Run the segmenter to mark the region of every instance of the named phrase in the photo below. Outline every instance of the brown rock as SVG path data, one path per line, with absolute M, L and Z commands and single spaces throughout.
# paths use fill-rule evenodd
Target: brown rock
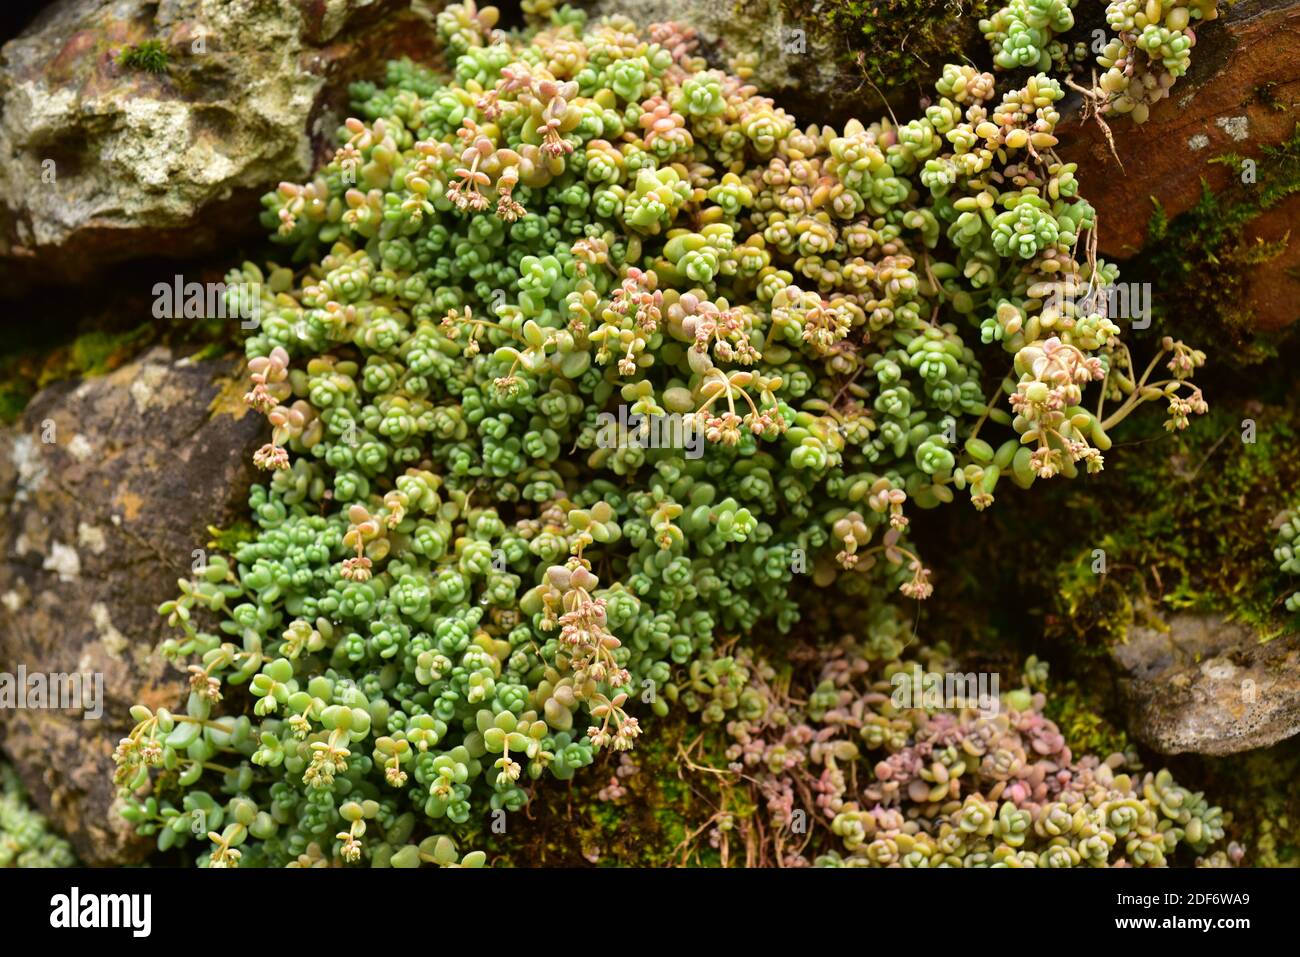
M 1127 642 L 1111 647 L 1111 656 L 1121 670 L 1119 685 L 1130 713 L 1129 727 L 1149 746 L 1165 754 L 1189 752 L 1211 755 L 1223 755 L 1267 746 L 1300 732 L 1300 633 L 1262 643 L 1250 627 L 1195 614 L 1177 614 L 1170 619 L 1165 630 L 1137 625 L 1130 630 Z
M 120 863 L 139 858 L 148 848 L 116 813 L 112 750 L 132 725 L 127 710 L 137 702 L 173 708 L 183 699 L 184 676 L 154 653 L 167 628 L 156 607 L 176 594 L 176 579 L 189 574 L 194 550 L 207 546 L 209 525 L 225 523 L 245 509 L 252 451 L 264 440 L 264 421 L 236 402 L 240 383 L 229 379 L 234 362 L 178 360 L 161 347 L 106 377 L 54 386 L 36 395 L 17 427 L 0 435 L 0 670 L 13 675 L 20 664 L 31 673 L 98 673 L 103 675 L 102 719 L 85 721 L 77 710 L 0 709 L 0 741 L 39 806 L 88 864 Z
M 1300 195 L 1295 195 L 1263 213 L 1250 223 L 1245 230 L 1245 238 L 1249 243 L 1260 242 L 1268 244 L 1284 243 L 1284 248 L 1276 255 L 1252 266 L 1247 275 L 1247 298 L 1254 317 L 1255 327 L 1263 331 L 1277 331 L 1300 319 L 1300 241 L 1293 234 L 1300 223 Z
M 1155 104 L 1146 123 L 1137 125 L 1118 117 L 1110 124 L 1121 169 L 1099 124 L 1076 116 L 1061 132 L 1063 158 L 1080 164 L 1085 195 L 1098 210 L 1100 251 L 1112 258 L 1127 258 L 1143 247 L 1154 197 L 1171 217 L 1192 208 L 1200 196 L 1202 177 L 1218 192 L 1237 174 L 1229 166 L 1207 162 L 1226 153 L 1258 158 L 1262 147 L 1286 141 L 1295 129 L 1300 103 L 1300 3 L 1295 0 L 1241 0 L 1199 31 L 1190 72 L 1176 83 L 1170 97 Z M 1300 196 L 1276 207 L 1277 215 L 1295 222 L 1300 211 Z M 1293 302 L 1296 290 L 1283 293 Z

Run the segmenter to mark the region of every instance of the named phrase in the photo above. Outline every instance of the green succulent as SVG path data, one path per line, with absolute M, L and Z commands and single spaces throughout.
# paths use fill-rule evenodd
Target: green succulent
M 48 822 L 30 806 L 28 797 L 14 770 L 6 763 L 0 761 L 0 868 L 56 867 L 61 868 L 76 866 L 77 861 L 70 845 L 49 827 Z
M 1280 571 L 1289 576 L 1300 574 L 1300 514 L 1293 510 L 1284 513 L 1277 534 L 1274 555 Z M 1300 592 L 1294 592 L 1286 597 L 1285 606 L 1288 611 L 1300 613 Z
M 806 130 L 743 82 L 615 22 L 587 28 L 580 14 L 559 15 L 545 32 L 495 33 L 496 12 L 465 2 L 437 15 L 450 77 L 404 60 L 389 66 L 383 83 L 359 83 L 334 156 L 305 184 L 284 184 L 263 199 L 263 221 L 298 269 L 246 263 L 227 277 L 230 287 L 261 297 L 260 326 L 247 337 L 251 406 L 268 417 L 272 440 L 253 457 L 273 474 L 248 495 L 255 534 L 209 562 L 161 611 L 180 632 L 163 650 L 189 667 L 192 691 L 182 713 L 140 706 L 115 758 L 128 817 L 163 849 L 180 848 L 203 866 L 473 863 L 456 845 L 526 803 L 521 779 L 569 778 L 604 749 L 632 749 L 642 725 L 682 700 L 714 719 L 731 707 L 756 708 L 726 680 L 724 644 L 762 629 L 784 636 L 820 601 L 858 612 L 888 589 L 919 600 L 932 592 L 928 571 L 906 538 L 911 513 L 965 497 L 982 510 L 1002 487 L 1100 467 L 1109 427 L 1158 394 L 1179 426 L 1205 403 L 1187 377 L 1205 356 L 1171 340 L 1173 379 L 1134 375 L 1118 329 L 1103 315 L 1063 314 L 1052 293 L 1114 280 L 1114 267 L 1075 258 L 1093 218 L 1069 166 L 1053 157 L 1061 85 L 1042 73 L 1004 90 L 971 67 L 945 67 L 938 104 L 904 128 L 885 120 Z M 888 628 L 866 642 L 870 657 L 897 655 L 901 639 Z M 868 852 L 882 862 L 911 853 L 894 842 Z M 977 830 L 993 826 L 993 807 L 968 813 Z

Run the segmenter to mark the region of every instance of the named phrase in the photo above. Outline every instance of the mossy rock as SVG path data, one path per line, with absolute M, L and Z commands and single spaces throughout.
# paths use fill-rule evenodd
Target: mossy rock
M 674 21 L 696 29 L 702 52 L 717 66 L 737 71 L 803 122 L 842 122 L 851 117 L 869 118 L 888 108 L 912 116 L 922 96 L 930 94 L 945 62 L 963 62 L 973 54 L 986 56 L 977 20 L 995 5 L 983 0 L 883 0 L 874 3 L 857 0 L 816 0 L 807 4 L 788 0 L 732 0 L 720 3 L 701 0 L 585 0 L 576 4 L 593 16 L 621 14 L 640 24 Z

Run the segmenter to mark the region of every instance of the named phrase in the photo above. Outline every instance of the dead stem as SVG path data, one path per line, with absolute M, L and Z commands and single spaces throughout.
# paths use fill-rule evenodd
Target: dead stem
M 1082 95 L 1084 99 L 1083 118 L 1085 122 L 1090 118 L 1095 119 L 1103 131 L 1112 155 L 1122 172 L 1126 172 L 1123 164 L 1118 155 L 1112 132 L 1103 117 L 1103 106 L 1102 101 L 1106 96 L 1096 84 L 1095 69 L 1093 75 L 1093 86 L 1089 89 L 1076 83 L 1072 78 L 1066 77 L 1065 82 L 1069 87 Z

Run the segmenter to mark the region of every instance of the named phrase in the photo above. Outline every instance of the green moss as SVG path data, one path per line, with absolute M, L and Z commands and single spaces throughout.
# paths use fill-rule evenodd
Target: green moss
M 1163 440 L 1160 453 L 1125 457 L 1085 504 L 1088 526 L 1106 531 L 1095 547 L 1106 548 L 1108 575 L 1099 577 L 1080 561 L 1057 569 L 1057 584 L 1075 628 L 1104 621 L 1106 611 L 1140 608 L 1213 612 L 1256 626 L 1265 635 L 1275 634 L 1285 623 L 1280 609 L 1281 583 L 1271 555 L 1270 527 L 1279 508 L 1278 491 L 1300 486 L 1300 454 L 1296 454 L 1300 423 L 1293 401 L 1283 405 L 1250 407 L 1233 403 L 1220 408 L 1188 432 Z M 1255 423 L 1255 442 L 1242 441 L 1244 419 Z
M 170 59 L 169 52 L 161 40 L 151 39 L 137 44 L 127 46 L 119 53 L 116 61 L 119 66 L 155 74 L 165 72 Z
M 859 68 L 865 79 L 884 89 L 930 84 L 945 62 L 963 62 L 978 33 L 978 21 L 996 6 L 985 0 L 833 0 L 824 5 L 826 20 L 843 34 L 848 60 Z M 806 14 L 806 7 L 797 3 L 790 3 L 793 12 Z
M 737 789 L 727 788 L 716 775 L 691 769 L 682 752 L 693 754 L 698 762 L 725 767 L 720 736 L 705 734 L 702 738 L 679 713 L 655 722 L 628 757 L 638 771 L 618 778 L 627 794 L 610 801 L 599 796 L 619 767 L 619 759 L 611 753 L 566 784 L 554 782 L 534 789 L 526 814 L 510 816 L 507 834 L 484 833 L 476 838 L 495 863 L 522 866 L 718 866 L 723 863 L 719 849 L 709 846 L 708 835 L 715 814 L 722 809 L 734 815 L 753 814 L 753 807 Z M 742 863 L 744 856 L 732 848 L 728 863 Z
M 17 420 L 33 395 L 33 391 L 22 381 L 14 381 L 7 378 L 0 385 L 0 423 L 11 424 Z
M 1288 112 L 1295 103 L 1285 103 L 1277 98 L 1276 91 L 1279 85 L 1278 81 L 1270 81 L 1257 86 L 1252 93 L 1252 101 L 1259 103 L 1280 112 Z
M 1132 745 L 1124 731 L 1103 717 L 1107 709 L 1106 703 L 1097 692 L 1098 684 L 1091 682 L 1084 684 L 1074 680 L 1061 682 L 1053 680 L 1051 684 L 1044 713 L 1057 724 L 1071 750 L 1077 754 L 1092 753 L 1103 755 L 1128 752 Z
M 155 334 L 152 326 L 147 323 L 126 331 L 93 330 L 83 333 L 64 343 L 54 344 L 38 341 L 26 344 L 14 351 L 0 357 L 0 421 L 11 423 L 17 419 L 36 392 L 49 385 L 69 378 L 104 375 L 119 367 L 151 342 Z
M 1260 215 L 1300 190 L 1300 124 L 1289 139 L 1275 146 L 1264 148 L 1255 163 L 1255 182 L 1241 182 L 1246 159 L 1231 153 L 1212 160 L 1237 172 L 1230 186 L 1215 194 L 1203 179 L 1201 197 L 1193 208 L 1171 220 L 1157 202 L 1151 219 L 1142 257 L 1125 270 L 1125 279 L 1153 283 L 1152 301 L 1158 325 L 1177 328 L 1188 341 L 1214 342 L 1217 355 L 1238 366 L 1261 362 L 1277 354 L 1273 341 L 1256 333 L 1257 321 L 1248 304 L 1248 280 L 1252 268 L 1283 253 L 1289 238 L 1270 244 L 1246 239 L 1246 228 Z
M 147 323 L 126 332 L 116 333 L 97 331 L 86 333 L 76 338 L 69 348 L 66 371 L 81 376 L 103 375 L 117 368 L 139 349 L 140 344 L 152 335 L 152 326 Z
M 1133 442 L 1147 446 L 1145 454 L 1116 455 L 1104 474 L 1091 479 L 1086 494 L 1052 495 L 1041 507 L 1058 515 L 1054 521 L 1018 515 L 1020 521 L 1043 521 L 1032 567 L 1047 570 L 1029 573 L 1049 596 L 1048 635 L 1087 643 L 1092 653 L 1102 653 L 1109 643 L 1123 640 L 1133 622 L 1149 623 L 1163 613 L 1183 610 L 1216 614 L 1254 626 L 1266 638 L 1278 634 L 1289 624 L 1281 602 L 1286 590 L 1272 556 L 1272 524 L 1282 506 L 1279 490 L 1300 487 L 1300 419 L 1294 395 L 1275 404 L 1224 402 L 1183 434 L 1150 436 Z M 1105 551 L 1106 574 L 1095 573 L 1096 548 Z M 1255 442 L 1243 441 L 1243 420 L 1254 422 Z
M 239 520 L 234 522 L 228 527 L 223 529 L 216 526 L 209 526 L 208 531 L 212 538 L 208 543 L 208 547 L 227 554 L 231 553 L 243 543 L 254 541 L 257 535 L 256 530 L 248 520 Z
M 1275 518 L 1289 504 L 1285 493 L 1300 486 L 1300 388 L 1275 378 L 1259 382 L 1259 398 L 1228 398 L 1209 388 L 1210 412 L 1184 432 L 1165 433 L 1153 416 L 1138 416 L 1119 430 L 1104 472 L 1069 485 L 1048 483 L 1036 496 L 1004 496 L 998 510 L 975 518 L 957 514 L 925 544 L 928 553 L 954 555 L 951 564 L 936 563 L 935 577 L 944 596 L 943 608 L 926 609 L 933 627 L 992 651 L 1018 641 L 1023 654 L 1036 653 L 1082 685 L 1107 672 L 1090 673 L 1135 623 L 1155 627 L 1168 614 L 1179 610 L 1215 615 L 1251 625 L 1265 640 L 1295 626 L 1283 603 L 1295 583 L 1278 569 L 1273 553 Z M 1244 420 L 1254 422 L 1254 442 L 1243 441 Z M 1105 574 L 1098 574 L 1098 551 L 1104 551 Z M 979 640 L 983 632 L 993 633 L 996 642 Z
M 36 392 L 61 381 L 109 374 L 154 345 L 165 345 L 196 362 L 228 353 L 237 345 L 238 325 L 218 318 L 177 323 L 135 320 L 148 309 L 148 299 L 127 294 L 113 299 L 95 312 L 87 315 L 74 297 L 53 307 L 49 321 L 18 327 L 0 343 L 0 422 L 7 424 L 16 421 Z M 147 275 L 124 285 L 149 288 L 154 277 Z M 19 302 L 18 309 L 39 308 L 39 302 Z M 237 399 L 243 395 L 243 383 L 236 383 Z
M 715 726 L 704 727 L 677 712 L 655 722 L 628 758 L 638 770 L 630 775 L 618 776 L 619 760 L 614 754 L 604 755 L 595 766 L 566 784 L 534 789 L 527 814 L 510 818 L 510 830 L 503 835 L 481 832 L 471 838 L 486 849 L 495 865 L 582 867 L 706 867 L 735 866 L 750 862 L 738 836 L 737 824 L 758 812 L 747 788 L 736 787 L 731 775 L 719 775 L 707 768 L 727 767 L 725 736 Z M 600 795 L 615 775 L 627 793 L 611 801 Z M 714 828 L 720 832 L 719 847 L 709 843 Z

